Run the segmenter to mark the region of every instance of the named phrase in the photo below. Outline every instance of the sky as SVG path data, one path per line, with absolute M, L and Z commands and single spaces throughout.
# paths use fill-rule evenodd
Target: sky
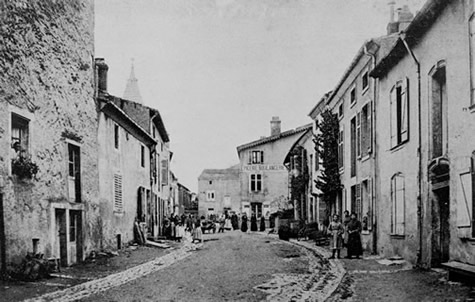
M 270 134 L 270 119 L 275 116 L 281 118 L 283 131 L 310 123 L 309 112 L 326 92 L 333 89 L 356 53 L 365 40 L 384 35 L 389 18 L 388 0 L 96 0 L 95 5 L 95 57 L 105 58 L 108 68 L 108 89 L 110 94 L 122 97 L 130 74 L 132 60 L 141 95 L 145 105 L 159 109 L 170 137 L 170 147 L 174 154 L 171 168 L 180 183 L 196 193 L 200 173 L 205 169 L 223 169 L 239 163 L 236 147 Z M 422 5 L 425 0 L 396 0 L 396 7 L 407 3 L 414 14 Z

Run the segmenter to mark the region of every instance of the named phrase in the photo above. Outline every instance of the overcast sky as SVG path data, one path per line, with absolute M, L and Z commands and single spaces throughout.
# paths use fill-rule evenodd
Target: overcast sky
M 197 191 L 197 178 L 204 168 L 225 168 L 238 163 L 236 146 L 270 135 L 270 121 L 272 116 L 280 116 L 283 131 L 310 123 L 308 113 L 325 92 L 332 90 L 363 42 L 369 38 L 384 35 L 389 17 L 387 0 L 96 0 L 95 47 L 96 57 L 104 57 L 109 66 L 108 83 L 109 93 L 122 97 L 133 59 L 140 90 L 144 103 L 160 111 L 170 137 L 174 157 L 171 167 L 181 183 L 193 191 Z M 398 0 L 398 5 L 409 4 L 413 12 L 421 7 L 425 0 Z

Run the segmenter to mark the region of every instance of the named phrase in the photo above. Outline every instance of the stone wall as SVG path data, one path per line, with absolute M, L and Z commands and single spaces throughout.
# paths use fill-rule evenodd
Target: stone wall
M 63 1 L 44 0 L 40 1 L 0 1 L 0 191 L 4 196 L 7 261 L 17 260 L 32 248 L 32 238 L 39 238 L 40 250 L 48 257 L 56 254 L 55 246 L 56 234 L 54 208 L 76 208 L 82 210 L 84 249 L 86 253 L 97 245 L 100 235 L 96 226 L 98 209 L 97 138 L 97 117 L 94 93 L 93 55 L 94 51 L 94 9 L 92 0 L 77 0 Z M 12 112 L 29 119 L 29 135 L 28 152 L 40 170 L 34 179 L 24 181 L 11 174 L 11 122 Z M 80 146 L 81 156 L 82 201 L 80 205 L 70 203 L 68 199 L 68 141 L 73 141 Z

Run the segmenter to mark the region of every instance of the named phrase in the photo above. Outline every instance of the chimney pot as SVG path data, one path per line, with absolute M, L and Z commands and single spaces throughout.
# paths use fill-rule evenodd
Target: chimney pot
M 281 122 L 278 116 L 273 116 L 271 122 L 270 121 L 271 127 L 271 136 L 278 135 L 281 133 Z
M 105 62 L 104 58 L 96 58 L 95 61 L 97 76 L 97 84 L 98 92 L 107 92 L 107 80 L 108 66 Z

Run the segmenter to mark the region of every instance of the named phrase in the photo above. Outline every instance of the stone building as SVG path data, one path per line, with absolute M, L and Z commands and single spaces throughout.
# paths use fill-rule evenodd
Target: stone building
M 163 234 L 162 231 L 164 217 L 170 215 L 173 211 L 171 196 L 171 176 L 170 163 L 173 155 L 170 149 L 170 140 L 164 123 L 159 110 L 143 105 L 138 88 L 137 80 L 132 67 L 131 74 L 127 84 L 127 88 L 124 94 L 134 98 L 130 101 L 123 98 L 113 98 L 110 100 L 139 126 L 147 132 L 156 142 L 155 147 L 150 153 L 150 160 L 151 164 L 150 177 L 151 194 L 142 210 L 147 213 L 146 220 L 140 220 L 147 225 L 147 231 L 150 236 L 155 237 Z
M 377 169 L 374 148 L 375 144 L 374 111 L 376 106 L 375 97 L 378 90 L 376 81 L 369 76 L 375 65 L 380 59 L 386 55 L 397 40 L 397 31 L 404 26 L 412 16 L 406 7 L 399 11 L 399 16 L 397 22 L 391 14 L 387 35 L 382 37 L 374 38 L 367 41 L 362 45 L 334 89 L 325 98 L 325 108 L 319 103 L 311 110 L 310 117 L 316 121 L 323 110 L 327 108 L 339 118 L 338 159 L 339 169 L 342 187 L 334 203 L 330 205 L 327 215 L 335 213 L 341 216 L 345 210 L 356 213 L 357 217 L 363 224 L 362 238 L 364 249 L 371 251 L 376 251 L 376 223 L 377 205 L 374 192 L 374 181 Z
M 191 201 L 192 194 L 190 190 L 178 181 L 178 204 L 180 209 L 179 213 L 180 215 L 184 214 L 188 214 L 191 212 L 187 211 L 191 208 L 192 203 L 191 205 L 192 199 Z
M 100 142 L 99 147 L 99 180 L 101 207 L 100 223 L 103 236 L 101 247 L 116 247 L 120 249 L 124 244 L 134 240 L 134 227 L 135 221 L 143 223 L 148 229 L 153 228 L 153 214 L 148 209 L 152 201 L 151 188 L 152 181 L 151 166 L 151 151 L 155 150 L 156 143 L 155 139 L 120 108 L 115 104 L 123 100 L 107 94 L 107 66 L 103 59 L 96 59 L 98 82 L 98 95 L 97 99 L 99 110 L 98 138 Z
M 241 209 L 240 198 L 240 180 L 239 176 L 240 170 L 238 165 L 236 165 L 226 169 L 205 169 L 198 178 L 198 215 L 208 217 L 211 215 L 216 215 L 220 216 L 226 212 L 231 213 L 240 213 Z
M 240 211 L 248 215 L 255 214 L 258 218 L 262 215 L 267 216 L 277 211 L 280 204 L 288 202 L 289 194 L 289 174 L 286 168 L 283 164 L 286 156 L 291 148 L 299 138 L 307 133 L 307 130 L 312 128 L 312 125 L 307 125 L 287 131 L 281 132 L 281 122 L 278 117 L 273 117 L 271 121 L 271 135 L 260 139 L 237 147 L 238 154 L 240 162 Z
M 437 266 L 450 260 L 475 265 L 475 252 L 473 241 L 475 236 L 474 219 L 474 158 L 475 142 L 471 136 L 475 126 L 473 116 L 475 100 L 475 38 L 475 9 L 473 1 L 464 0 L 454 1 L 430 0 L 423 7 L 408 26 L 399 36 L 397 42 L 386 57 L 382 59 L 371 73 L 379 82 L 376 133 L 379 174 L 377 178 L 377 198 L 380 203 L 378 221 L 378 251 L 385 255 L 400 255 L 412 262 L 425 266 Z
M 98 119 L 94 97 L 94 12 L 93 1 L 67 1 L 61 2 L 47 0 L 43 1 L 0 1 L 0 27 L 9 29 L 3 32 L 0 50 L 0 257 L 3 270 L 6 262 L 18 262 L 29 252 L 43 253 L 46 258 L 59 258 L 63 266 L 81 261 L 89 251 L 99 246 L 101 237 L 97 223 L 100 214 L 98 174 L 97 168 L 99 148 L 97 134 Z M 31 163 L 37 164 L 38 172 L 30 178 L 29 172 L 33 172 Z

